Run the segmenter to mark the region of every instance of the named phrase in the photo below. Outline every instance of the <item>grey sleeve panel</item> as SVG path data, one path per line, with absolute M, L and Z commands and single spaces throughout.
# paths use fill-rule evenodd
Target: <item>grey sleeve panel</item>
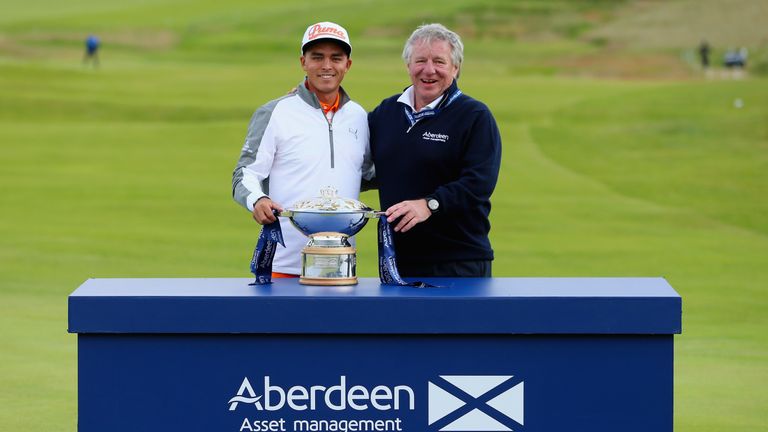
M 376 178 L 375 166 L 374 165 L 370 148 L 370 138 L 368 135 L 368 142 L 365 150 L 363 163 L 361 169 L 362 174 L 361 181 L 361 188 L 363 191 L 373 189 L 378 189 L 378 184 Z
M 375 166 L 374 166 L 369 146 L 367 146 L 365 151 L 364 158 L 361 171 L 363 180 L 370 181 L 374 179 L 376 175 L 375 174 Z
M 254 210 L 248 208 L 246 200 L 249 195 L 253 192 L 245 187 L 242 182 L 243 178 L 243 168 L 254 162 L 263 136 L 274 110 L 278 103 L 287 96 L 271 101 L 259 108 L 253 115 L 248 126 L 248 130 L 240 156 L 232 175 L 232 193 L 234 200 L 249 211 Z M 268 192 L 268 178 L 262 182 L 262 190 L 266 195 Z

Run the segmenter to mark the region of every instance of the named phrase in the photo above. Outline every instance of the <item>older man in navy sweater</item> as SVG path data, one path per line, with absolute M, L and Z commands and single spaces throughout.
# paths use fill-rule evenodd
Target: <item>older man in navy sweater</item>
M 463 45 L 458 35 L 439 24 L 428 24 L 417 28 L 406 43 L 403 54 L 412 84 L 403 93 L 384 100 L 369 116 L 372 153 L 379 185 L 381 208 L 386 210 L 389 222 L 394 224 L 394 242 L 399 272 L 402 276 L 421 277 L 490 277 L 493 252 L 489 239 L 490 198 L 497 181 L 501 157 L 501 140 L 496 122 L 488 108 L 482 103 L 462 93 L 457 86 L 463 55 Z

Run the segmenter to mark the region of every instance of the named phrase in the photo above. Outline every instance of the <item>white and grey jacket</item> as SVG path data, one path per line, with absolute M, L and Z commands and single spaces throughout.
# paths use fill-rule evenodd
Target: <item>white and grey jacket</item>
M 250 212 L 258 199 L 265 196 L 287 209 L 297 201 L 319 196 L 321 188 L 328 186 L 335 188 L 341 197 L 358 199 L 362 177 L 369 181 L 373 175 L 369 144 L 369 132 L 366 111 L 356 103 L 341 89 L 339 108 L 330 122 L 326 117 L 316 96 L 302 82 L 297 88 L 297 92 L 269 102 L 258 109 L 252 116 L 243 148 L 232 178 L 232 197 Z M 286 218 L 280 218 L 286 247 L 278 247 L 273 263 L 273 271 L 295 274 L 300 274 L 300 251 L 307 241 L 306 237 L 290 225 Z

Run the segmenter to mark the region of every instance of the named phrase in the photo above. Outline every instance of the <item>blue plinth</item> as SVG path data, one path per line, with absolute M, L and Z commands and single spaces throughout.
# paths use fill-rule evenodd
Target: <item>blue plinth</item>
M 268 286 L 249 286 L 250 279 L 94 279 L 86 282 L 69 297 L 69 332 L 78 333 L 79 431 L 177 430 L 182 431 L 565 431 L 671 431 L 673 414 L 673 335 L 681 331 L 681 298 L 662 278 L 496 278 L 492 279 L 430 279 L 441 288 L 383 287 L 376 279 L 362 279 L 356 287 L 306 287 L 291 279 L 280 279 Z

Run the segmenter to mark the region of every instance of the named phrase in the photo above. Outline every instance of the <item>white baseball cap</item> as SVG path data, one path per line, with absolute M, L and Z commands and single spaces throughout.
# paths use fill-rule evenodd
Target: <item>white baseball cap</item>
M 348 56 L 350 54 L 352 49 L 348 34 L 345 28 L 333 22 L 319 22 L 308 27 L 305 32 L 302 40 L 301 51 L 303 55 L 307 44 L 320 40 L 335 40 L 341 42 Z

